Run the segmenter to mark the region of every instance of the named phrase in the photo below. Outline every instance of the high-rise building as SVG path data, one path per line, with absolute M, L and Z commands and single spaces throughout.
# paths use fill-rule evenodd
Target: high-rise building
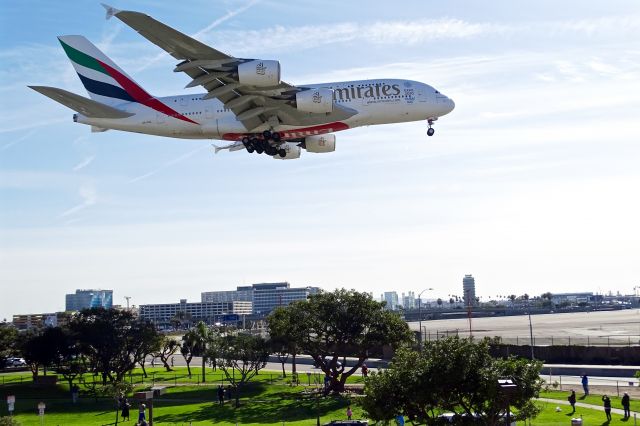
M 398 307 L 398 296 L 397 292 L 393 291 L 391 292 L 384 292 L 384 300 L 386 303 L 385 309 L 390 310 L 396 310 Z
M 309 295 L 315 294 L 319 292 L 320 288 L 310 286 L 298 288 L 291 288 L 289 282 L 280 282 L 276 283 L 259 283 L 246 286 L 238 286 L 235 291 L 223 291 L 205 292 L 201 293 L 201 298 L 202 302 L 252 301 L 254 314 L 267 314 L 276 307 L 281 306 L 286 306 L 294 301 L 307 299 Z
M 83 290 L 79 289 L 73 294 L 67 294 L 65 308 L 66 311 L 79 311 L 83 309 L 99 307 L 110 309 L 113 307 L 113 290 L 87 289 Z
M 475 281 L 473 276 L 469 274 L 464 276 L 463 281 L 463 290 L 464 306 L 472 306 L 476 305 Z
M 416 301 L 415 294 L 413 291 L 409 291 L 407 295 L 406 296 L 403 292 L 401 302 L 405 310 L 413 309 L 417 307 Z

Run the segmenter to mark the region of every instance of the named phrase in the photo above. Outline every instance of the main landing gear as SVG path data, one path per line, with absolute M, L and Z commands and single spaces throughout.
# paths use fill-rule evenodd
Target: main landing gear
M 435 129 L 432 128 L 432 126 L 434 122 L 437 118 L 429 118 L 428 121 L 429 129 L 428 127 L 427 134 L 429 136 L 433 136 L 435 132 Z
M 260 139 L 260 135 L 249 137 L 247 136 L 243 137 L 242 142 L 248 152 L 251 153 L 255 152 L 259 154 L 265 153 L 271 156 L 278 155 L 283 158 L 286 156 L 286 151 L 279 147 L 281 139 L 281 135 L 277 132 L 273 132 L 266 129 L 262 134 Z

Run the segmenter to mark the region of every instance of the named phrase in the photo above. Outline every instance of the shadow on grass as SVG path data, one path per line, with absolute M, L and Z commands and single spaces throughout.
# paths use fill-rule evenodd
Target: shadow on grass
M 291 392 L 282 393 L 283 399 L 276 394 L 271 394 L 269 398 L 254 399 L 256 398 L 242 399 L 240 408 L 235 408 L 233 402 L 220 406 L 212 401 L 210 405 L 201 406 L 194 410 L 187 413 L 176 413 L 156 415 L 154 419 L 160 422 L 207 421 L 220 422 L 257 423 L 272 423 L 297 421 L 315 418 L 318 414 L 322 417 L 338 409 L 347 407 L 349 400 L 341 396 L 332 396 L 324 398 L 319 398 L 317 402 L 314 398 L 303 398 L 299 394 L 297 399 Z M 158 401 L 155 407 L 168 407 L 174 403 L 163 404 Z

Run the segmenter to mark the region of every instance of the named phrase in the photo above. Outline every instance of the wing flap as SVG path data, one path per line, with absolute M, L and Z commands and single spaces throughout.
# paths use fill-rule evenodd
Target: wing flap
M 88 117 L 116 119 L 125 118 L 133 116 L 134 114 L 123 111 L 98 102 L 67 91 L 62 89 L 45 86 L 27 86 L 30 88 L 66 106 L 71 109 Z

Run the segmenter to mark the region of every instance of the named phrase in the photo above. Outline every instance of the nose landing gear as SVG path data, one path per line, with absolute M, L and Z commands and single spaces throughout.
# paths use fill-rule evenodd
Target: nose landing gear
M 428 118 L 428 123 L 429 127 L 427 131 L 427 135 L 429 136 L 433 136 L 435 132 L 435 129 L 432 128 L 433 123 L 438 119 L 436 118 Z

